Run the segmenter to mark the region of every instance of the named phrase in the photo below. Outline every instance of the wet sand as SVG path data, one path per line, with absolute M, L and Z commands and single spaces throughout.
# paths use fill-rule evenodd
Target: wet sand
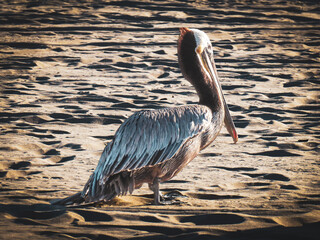
M 9 1 L 1 6 L 0 17 L 0 239 L 165 239 L 169 238 L 191 239 L 318 239 L 320 231 L 319 131 L 320 13 L 320 4 L 309 1 L 272 1 L 267 4 L 262 1 L 240 1 L 210 3 L 204 2 L 186 4 L 180 1 L 159 1 L 152 3 L 128 1 L 100 2 L 74 1 L 70 3 L 35 1 Z M 49 205 L 51 200 L 68 196 L 81 190 L 93 170 L 106 143 L 110 140 L 121 123 L 135 111 L 196 103 L 198 99 L 193 87 L 181 76 L 177 60 L 176 44 L 181 26 L 200 29 L 206 32 L 212 41 L 217 66 L 225 96 L 239 134 L 239 141 L 235 146 L 225 128 L 212 145 L 206 149 L 172 180 L 160 185 L 163 192 L 178 190 L 186 196 L 179 205 L 163 206 L 152 206 L 153 196 L 146 185 L 132 195 L 119 197 L 105 205 L 67 208 Z

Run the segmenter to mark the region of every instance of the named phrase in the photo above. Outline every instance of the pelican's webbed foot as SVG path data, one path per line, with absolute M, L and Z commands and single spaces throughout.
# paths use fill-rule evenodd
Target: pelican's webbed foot
M 179 197 L 187 197 L 187 196 L 182 194 L 181 192 L 177 190 L 172 190 L 174 191 L 169 192 L 162 196 L 164 199 L 175 199 Z
M 182 194 L 181 192 L 177 190 L 173 190 L 173 191 L 167 193 L 163 195 L 162 194 L 162 198 L 161 200 L 162 204 L 167 204 L 176 205 L 174 204 L 178 205 L 182 203 L 178 198 L 186 198 L 187 196 Z

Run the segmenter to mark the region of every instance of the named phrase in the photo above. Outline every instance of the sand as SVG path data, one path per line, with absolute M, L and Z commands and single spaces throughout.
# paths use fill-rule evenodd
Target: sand
M 0 195 L 0 239 L 168 239 L 318 239 L 320 231 L 319 130 L 319 99 L 320 45 L 319 38 L 320 4 L 315 1 L 218 1 L 211 3 L 200 1 L 187 4 L 177 0 L 152 2 L 118 1 L 70 1 L 66 3 L 59 1 L 7 1 L 1 4 L 0 17 Z M 119 197 L 107 204 L 68 208 L 50 205 L 51 200 L 68 196 L 81 190 L 93 170 L 106 143 L 110 140 L 121 123 L 134 112 L 143 109 L 154 109 L 196 103 L 198 99 L 193 87 L 182 78 L 177 61 L 176 44 L 181 26 L 201 29 L 207 33 L 212 42 L 218 70 L 226 99 L 239 134 L 239 142 L 235 145 L 224 127 L 218 138 L 173 179 L 161 185 L 163 192 L 178 190 L 186 197 L 180 197 L 180 205 L 152 206 L 152 195 L 147 186 L 135 191 L 133 195 Z

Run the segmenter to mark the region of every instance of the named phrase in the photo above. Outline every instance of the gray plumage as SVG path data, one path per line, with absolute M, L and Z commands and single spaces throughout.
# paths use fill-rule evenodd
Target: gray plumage
M 168 169 L 164 168 L 166 162 L 175 161 L 183 161 L 179 155 L 182 155 L 181 148 L 189 144 L 194 145 L 198 145 L 198 148 L 189 146 L 189 151 L 195 151 L 195 156 L 204 147 L 214 140 L 221 128 L 213 129 L 216 125 L 212 122 L 223 122 L 223 112 L 213 113 L 209 107 L 199 105 L 181 106 L 180 107 L 155 110 L 149 110 L 137 112 L 125 121 L 118 129 L 113 140 L 105 148 L 101 156 L 97 167 L 84 188 L 82 195 L 86 202 L 93 202 L 112 199 L 115 195 L 122 195 L 128 192 L 132 193 L 134 189 L 142 184 L 140 180 L 143 176 L 138 176 L 142 168 L 155 168 L 150 172 L 160 170 L 157 168 L 163 168 L 162 172 L 157 176 L 161 179 L 172 177 L 180 168 Z M 186 152 L 187 148 L 182 150 Z

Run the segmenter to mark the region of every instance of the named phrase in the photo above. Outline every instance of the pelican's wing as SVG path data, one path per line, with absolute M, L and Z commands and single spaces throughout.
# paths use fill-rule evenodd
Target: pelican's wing
M 120 126 L 115 135 L 114 140 L 107 145 L 101 156 L 97 167 L 90 179 L 90 186 L 86 194 L 90 191 L 89 195 L 94 195 L 96 185 L 102 185 L 107 181 L 110 176 L 126 170 L 135 170 L 146 166 L 150 166 L 158 164 L 173 157 L 187 140 L 206 130 L 211 126 L 212 114 L 210 109 L 204 106 L 194 105 L 183 107 L 166 109 L 143 111 L 138 112 L 134 114 L 129 118 Z

